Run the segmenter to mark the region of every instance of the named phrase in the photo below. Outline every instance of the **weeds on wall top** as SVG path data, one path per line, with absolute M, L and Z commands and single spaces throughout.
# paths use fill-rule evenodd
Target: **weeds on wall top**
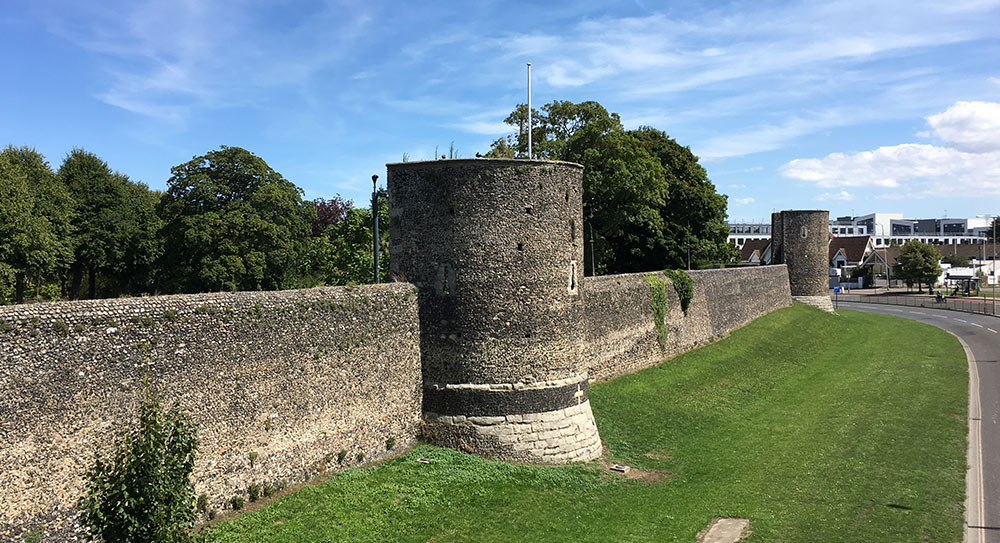
M 686 317 L 688 308 L 693 297 L 693 283 L 691 277 L 683 270 L 678 269 L 672 270 L 667 269 L 663 272 L 671 281 L 680 301 L 681 307 Z

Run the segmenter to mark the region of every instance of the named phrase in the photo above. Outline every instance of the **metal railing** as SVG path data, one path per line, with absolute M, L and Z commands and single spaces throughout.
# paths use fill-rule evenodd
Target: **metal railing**
M 996 307 L 998 303 L 990 299 L 979 299 L 944 297 L 939 298 L 924 296 L 898 295 L 894 294 L 883 295 L 832 294 L 831 297 L 834 302 L 835 306 L 841 302 L 848 302 L 887 305 L 941 309 L 995 316 L 1000 316 L 1000 310 Z

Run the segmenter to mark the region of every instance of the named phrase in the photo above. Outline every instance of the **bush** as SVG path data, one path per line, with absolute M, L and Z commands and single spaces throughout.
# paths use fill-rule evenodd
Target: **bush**
M 189 529 L 196 519 L 194 489 L 189 477 L 192 472 L 197 445 L 196 428 L 186 415 L 174 408 L 164 412 L 158 395 L 151 390 L 147 382 L 144 386 L 137 427 L 122 430 L 117 436 L 110 458 L 97 457 L 85 476 L 86 495 L 79 502 L 79 521 L 88 531 L 92 540 L 110 542 L 124 541 L 137 542 L 177 542 L 190 540 Z

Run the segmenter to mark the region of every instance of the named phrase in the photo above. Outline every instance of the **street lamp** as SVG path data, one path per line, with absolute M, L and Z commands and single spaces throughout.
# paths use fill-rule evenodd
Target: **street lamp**
M 379 264 L 380 254 L 379 215 L 378 197 L 381 195 L 377 188 L 378 175 L 376 174 L 371 176 L 373 184 L 372 203 L 373 227 L 373 252 L 374 256 L 373 269 L 373 282 L 376 284 L 380 283 L 380 268 Z

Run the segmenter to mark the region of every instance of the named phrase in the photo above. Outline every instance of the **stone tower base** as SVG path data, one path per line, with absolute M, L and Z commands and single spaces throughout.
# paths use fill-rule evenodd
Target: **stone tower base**
M 423 434 L 438 445 L 506 460 L 557 463 L 593 460 L 601 455 L 602 447 L 588 399 L 579 405 L 559 410 L 519 415 L 495 416 L 453 416 L 424 413 Z
M 834 313 L 834 307 L 830 296 L 793 296 L 792 299 L 796 302 L 812 306 L 830 313 Z
M 528 384 L 520 383 L 439 385 L 425 388 L 422 429 L 426 439 L 434 444 L 504 460 L 555 463 L 593 460 L 602 454 L 602 446 L 589 401 L 587 376 L 583 375 L 574 378 Z

